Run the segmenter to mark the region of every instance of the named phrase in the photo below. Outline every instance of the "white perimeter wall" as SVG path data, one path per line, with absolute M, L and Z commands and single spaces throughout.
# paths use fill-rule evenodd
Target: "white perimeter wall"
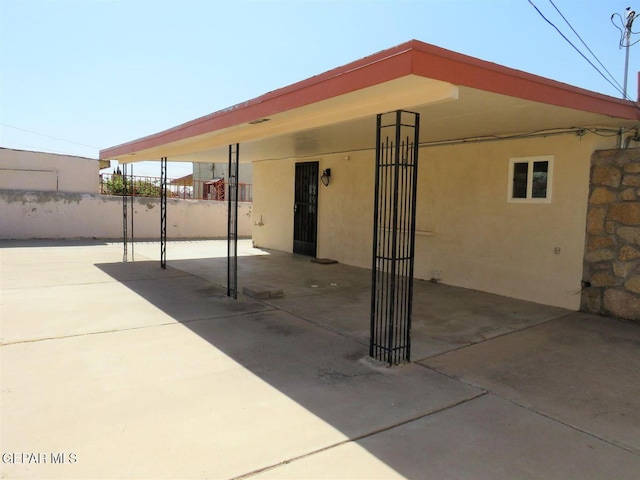
M 415 271 L 416 278 L 431 279 L 433 271 L 438 270 L 444 283 L 571 309 L 579 309 L 591 154 L 594 150 L 615 147 L 615 140 L 590 135 L 583 137 L 565 136 L 426 148 L 420 150 Z M 319 161 L 320 170 L 332 168 L 331 184 L 327 187 L 319 184 L 318 203 L 318 257 L 331 258 L 343 263 L 367 268 L 371 267 L 374 177 L 374 151 L 307 158 L 303 161 Z M 254 162 L 254 218 L 253 237 L 256 246 L 292 252 L 295 160 Z M 548 204 L 520 204 L 507 202 L 509 157 L 554 155 L 553 200 Z
M 0 190 L 57 191 L 64 192 L 99 193 L 99 161 L 96 159 L 48 153 L 16 150 L 0 148 Z
M 91 194 L 48 192 L 31 192 L 0 190 L 0 239 L 62 238 L 121 238 L 123 226 L 122 197 Z M 227 237 L 227 202 L 167 199 L 167 238 L 206 238 Z M 160 199 L 135 197 L 134 201 L 134 227 L 135 239 L 156 239 L 160 237 Z M 251 236 L 252 203 L 238 203 L 238 236 Z M 130 216 L 131 202 L 128 211 Z

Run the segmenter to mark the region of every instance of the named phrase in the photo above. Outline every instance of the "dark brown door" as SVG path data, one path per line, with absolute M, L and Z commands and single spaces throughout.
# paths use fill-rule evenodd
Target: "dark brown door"
M 318 182 L 318 162 L 305 162 L 295 164 L 294 234 L 294 239 L 293 252 L 299 254 L 315 257 L 316 253 L 317 225 L 317 204 Z

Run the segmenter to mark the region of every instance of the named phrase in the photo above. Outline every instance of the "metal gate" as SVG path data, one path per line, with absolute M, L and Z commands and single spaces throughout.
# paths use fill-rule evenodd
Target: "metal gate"
M 371 307 L 370 357 L 394 365 L 410 361 L 411 319 L 412 313 L 417 178 L 419 134 L 419 113 L 400 111 L 377 115 L 376 156 Z
M 293 253 L 316 257 L 317 226 L 317 205 L 318 183 L 318 162 L 305 162 L 303 163 L 296 163 L 295 168 L 294 231 L 294 236 Z

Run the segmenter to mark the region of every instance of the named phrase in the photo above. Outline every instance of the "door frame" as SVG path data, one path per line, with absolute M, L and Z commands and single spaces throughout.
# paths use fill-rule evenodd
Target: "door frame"
M 294 181 L 293 248 L 293 253 L 310 256 L 315 258 L 317 253 L 318 211 L 318 187 L 319 161 L 312 161 L 310 162 L 295 162 Z

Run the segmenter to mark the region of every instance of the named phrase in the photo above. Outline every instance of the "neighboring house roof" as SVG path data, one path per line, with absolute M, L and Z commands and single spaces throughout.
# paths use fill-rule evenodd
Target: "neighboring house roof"
M 408 42 L 242 103 L 161 132 L 100 151 L 100 159 L 117 159 L 124 163 L 167 157 L 173 160 L 214 162 L 226 159 L 228 144 L 240 143 L 241 161 L 263 158 L 281 158 L 374 147 L 375 114 L 398 109 L 407 109 L 420 112 L 423 116 L 421 141 L 436 141 L 475 136 L 514 134 L 546 129 L 595 126 L 616 128 L 637 126 L 640 121 L 638 104 L 589 91 L 412 40 Z
M 170 184 L 174 185 L 187 186 L 193 186 L 193 174 L 188 174 L 188 175 L 171 180 Z

